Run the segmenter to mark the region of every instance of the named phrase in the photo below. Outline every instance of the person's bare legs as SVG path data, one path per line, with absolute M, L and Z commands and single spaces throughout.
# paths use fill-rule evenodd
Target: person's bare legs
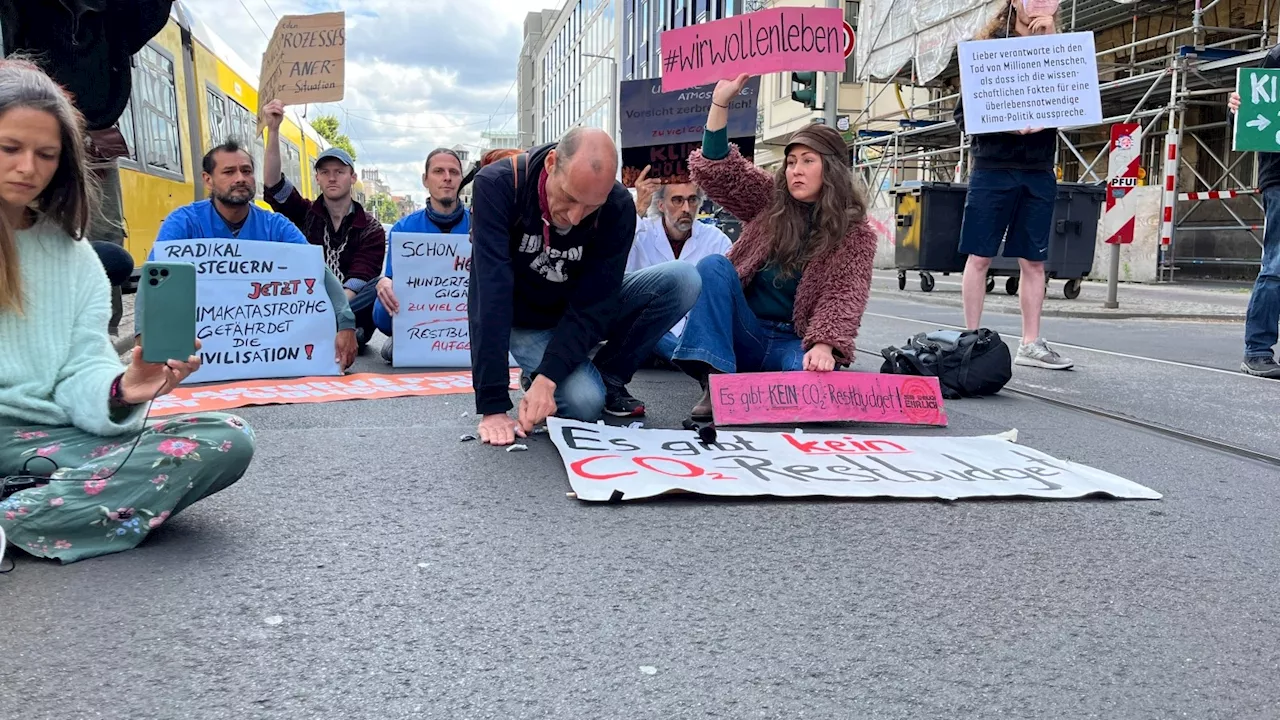
M 967 330 L 975 330 L 979 328 L 984 307 L 986 291 L 987 274 L 993 259 L 969 254 L 964 270 L 962 280 L 962 298 L 964 316 Z
M 1022 344 L 1032 343 L 1040 337 L 1040 325 L 1045 292 L 1045 271 L 1043 262 L 1033 262 L 1020 257 L 1019 262 L 1021 276 L 1019 281 L 1022 322 Z

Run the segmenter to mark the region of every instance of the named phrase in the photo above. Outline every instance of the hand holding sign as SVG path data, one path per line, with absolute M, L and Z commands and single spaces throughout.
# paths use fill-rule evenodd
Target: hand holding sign
M 835 364 L 832 346 L 824 343 L 817 343 L 809 351 L 805 353 L 803 360 L 803 369 L 808 371 L 827 372 L 834 370 Z
M 268 129 L 274 131 L 278 131 L 284 119 L 284 103 L 278 99 L 274 99 L 267 104 L 263 109 L 263 115 L 262 120 Z
M 120 380 L 121 401 L 131 405 L 140 405 L 169 393 L 186 378 L 198 370 L 202 362 L 198 355 L 193 355 L 185 362 L 171 359 L 164 364 L 143 362 L 142 349 L 140 344 L 134 347 L 131 354 L 131 360 Z M 194 343 L 197 351 L 202 347 L 198 338 Z

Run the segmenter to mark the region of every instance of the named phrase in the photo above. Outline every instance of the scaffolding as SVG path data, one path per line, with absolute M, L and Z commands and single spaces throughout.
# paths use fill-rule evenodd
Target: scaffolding
M 1140 123 L 1143 128 L 1142 166 L 1147 185 L 1163 186 L 1157 278 L 1172 281 L 1175 272 L 1196 266 L 1202 274 L 1243 274 L 1248 265 L 1259 265 L 1263 206 L 1256 185 L 1256 153 L 1231 151 L 1232 131 L 1226 104 L 1239 68 L 1258 66 L 1273 44 L 1280 0 L 1062 0 L 1059 15 L 1061 32 L 1094 32 L 1104 120 L 1103 124 L 1059 130 L 1059 172 L 1061 181 L 1105 184 L 1111 123 Z M 890 189 L 908 181 L 965 182 L 968 142 L 950 116 L 960 92 L 955 43 L 972 38 L 1007 0 L 863 0 L 860 22 L 858 65 L 861 79 L 884 83 L 855 120 L 855 165 L 872 194 L 872 206 L 891 206 Z M 880 95 L 891 89 L 899 96 L 898 111 L 877 116 L 871 113 Z M 902 101 L 901 85 L 925 89 L 927 99 L 909 104 Z

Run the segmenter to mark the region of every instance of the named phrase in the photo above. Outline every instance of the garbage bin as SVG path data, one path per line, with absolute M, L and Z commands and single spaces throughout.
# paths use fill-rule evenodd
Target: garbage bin
M 1046 279 L 1065 279 L 1064 296 L 1070 300 L 1079 296 L 1083 280 L 1092 270 L 1097 237 L 1097 229 L 1106 193 L 1105 186 L 1079 183 L 1059 183 L 1057 190 L 1048 254 L 1045 264 Z M 992 263 L 991 275 L 1011 275 L 1006 282 L 1006 294 L 1015 295 L 1019 287 L 1019 270 L 1017 258 L 1004 258 L 1002 242 L 999 253 Z M 994 281 L 988 280 L 988 290 L 992 287 Z
M 907 270 L 919 272 L 921 289 L 926 292 L 933 291 L 935 283 L 932 273 L 939 272 L 945 275 L 963 272 L 966 257 L 958 252 L 959 234 L 968 187 L 963 184 L 936 182 L 919 182 L 900 186 L 894 189 L 896 222 L 895 239 L 895 266 L 898 271 L 898 287 L 905 290 Z

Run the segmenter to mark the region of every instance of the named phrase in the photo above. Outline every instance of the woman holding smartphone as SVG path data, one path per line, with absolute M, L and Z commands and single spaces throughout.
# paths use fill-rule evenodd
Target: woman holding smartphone
M 70 562 L 133 548 L 153 530 L 190 505 L 235 483 L 247 469 L 255 447 L 252 431 L 237 417 L 216 413 L 171 418 L 145 426 L 145 413 L 151 400 L 168 392 L 200 366 L 199 357 L 159 364 L 142 362 L 141 347 L 134 347 L 131 364 L 122 365 L 111 344 L 107 327 L 111 309 L 109 284 L 95 252 L 84 237 L 92 212 L 87 180 L 84 120 L 65 92 L 35 65 L 19 59 L 0 60 L 0 349 L 0 487 L 8 488 L 0 502 L 0 522 L 11 544 L 31 554 Z

